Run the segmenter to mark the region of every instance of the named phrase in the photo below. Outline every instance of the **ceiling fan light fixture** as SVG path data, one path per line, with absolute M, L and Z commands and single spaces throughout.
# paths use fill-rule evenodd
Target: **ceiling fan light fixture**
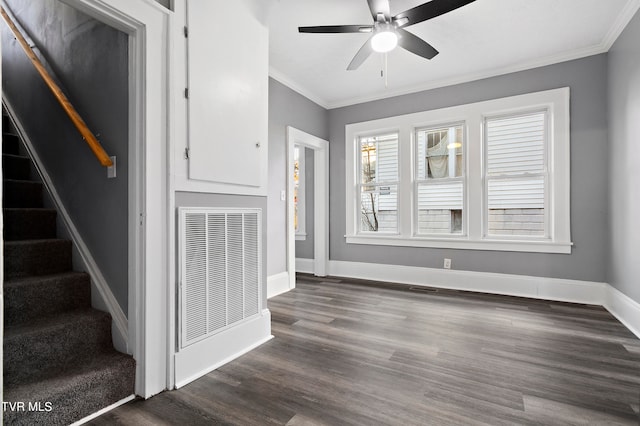
M 398 42 L 398 36 L 395 31 L 389 29 L 385 29 L 377 32 L 371 39 L 371 45 L 372 49 L 376 52 L 383 53 L 388 52 L 392 50 L 397 46 Z

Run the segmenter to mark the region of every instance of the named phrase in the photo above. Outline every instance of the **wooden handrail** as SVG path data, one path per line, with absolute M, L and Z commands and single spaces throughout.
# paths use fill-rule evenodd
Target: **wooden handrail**
M 0 6 L 0 13 L 36 69 L 53 94 L 67 114 L 102 166 L 109 167 L 114 164 L 99 142 L 76 110 L 45 68 L 40 60 L 35 54 L 22 34 L 5 10 L 4 7 Z

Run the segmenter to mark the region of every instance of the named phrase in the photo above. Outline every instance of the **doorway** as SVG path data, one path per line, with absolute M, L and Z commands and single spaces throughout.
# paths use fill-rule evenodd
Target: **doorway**
M 295 199 L 296 185 L 294 179 L 296 172 L 295 160 L 297 146 L 300 158 L 304 157 L 305 149 L 313 150 L 313 167 L 308 167 L 307 170 L 313 170 L 313 174 L 305 173 L 305 179 L 313 179 L 313 194 L 306 194 L 307 198 L 312 196 L 313 202 L 313 259 L 304 262 L 310 266 L 304 272 L 311 272 L 316 276 L 326 276 L 328 269 L 328 249 L 329 185 L 329 169 L 328 165 L 329 153 L 329 142 L 292 127 L 288 125 L 287 130 L 287 243 L 287 269 L 289 277 L 289 289 L 295 288 L 296 259 L 295 245 L 296 241 L 296 207 Z M 307 226 L 307 230 L 311 227 Z

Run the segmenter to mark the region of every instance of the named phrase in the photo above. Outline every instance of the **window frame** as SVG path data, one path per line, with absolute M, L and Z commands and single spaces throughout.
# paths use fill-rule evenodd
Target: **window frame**
M 345 182 L 346 230 L 345 239 L 348 244 L 356 244 L 484 250 L 570 254 L 572 247 L 570 225 L 570 88 L 563 88 L 550 90 L 409 114 L 345 125 Z M 547 153 L 549 183 L 545 182 L 545 201 L 550 207 L 546 209 L 549 239 L 495 236 L 486 236 L 487 196 L 485 173 L 485 118 L 544 109 L 548 111 L 548 146 Z M 417 142 L 416 130 L 459 122 L 464 122 L 465 142 L 463 156 L 465 175 L 463 213 L 463 234 L 416 234 L 417 222 L 416 146 Z M 367 235 L 357 232 L 358 211 L 354 209 L 356 195 L 360 195 L 356 190 L 358 167 L 356 163 L 359 137 L 398 132 L 398 235 Z
M 370 134 L 359 134 L 355 143 L 357 162 L 356 167 L 356 197 L 361 203 L 362 197 L 362 187 L 367 186 L 372 186 L 377 187 L 389 185 L 390 186 L 396 186 L 397 196 L 397 220 L 395 232 L 387 231 L 364 231 L 357 227 L 357 233 L 360 235 L 384 235 L 388 236 L 399 235 L 400 213 L 400 190 L 399 185 L 401 177 L 399 164 L 400 158 L 400 135 L 398 131 L 393 130 L 384 132 L 377 132 Z M 361 182 L 362 175 L 362 159 L 359 155 L 361 152 L 361 140 L 367 138 L 385 136 L 386 135 L 397 134 L 398 152 L 398 160 L 397 181 L 374 182 L 366 184 Z M 376 146 L 376 156 L 375 177 L 378 178 L 379 174 L 379 169 L 378 146 Z M 376 140 L 376 145 L 380 142 Z M 357 220 L 361 220 L 359 215 Z
M 551 114 L 548 108 L 524 108 L 511 111 L 508 113 L 492 115 L 484 115 L 482 120 L 483 128 L 483 182 L 484 186 L 483 213 L 483 239 L 492 240 L 501 240 L 548 241 L 552 241 L 551 216 L 550 214 L 551 204 L 550 190 L 553 182 L 550 160 L 550 152 L 552 147 L 551 138 L 550 118 Z M 517 174 L 495 176 L 491 177 L 488 173 L 488 159 L 487 148 L 488 130 L 486 125 L 488 120 L 513 117 L 539 113 L 542 112 L 545 114 L 544 121 L 544 164 L 543 171 L 538 173 L 524 174 L 518 176 Z M 531 177 L 538 176 L 543 178 L 545 188 L 544 197 L 544 236 L 540 237 L 536 236 L 532 236 L 516 235 L 512 236 L 506 235 L 491 235 L 489 232 L 489 180 L 504 180 L 527 177 Z
M 462 121 L 445 123 L 426 126 L 413 127 L 413 138 L 414 142 L 412 145 L 414 160 L 413 181 L 413 191 L 412 196 L 414 201 L 412 202 L 413 216 L 413 221 L 412 234 L 414 238 L 450 238 L 457 239 L 467 237 L 467 222 L 466 218 L 467 206 L 467 198 L 466 194 L 467 188 L 467 127 L 466 122 Z M 437 179 L 433 182 L 426 177 L 423 179 L 418 179 L 419 161 L 421 160 L 418 155 L 418 139 L 417 134 L 421 131 L 449 127 L 458 127 L 462 127 L 462 137 L 463 141 L 462 150 L 462 176 L 451 178 L 450 177 Z M 442 184 L 458 181 L 462 182 L 463 188 L 462 217 L 462 229 L 460 233 L 419 233 L 419 202 L 418 197 L 420 184 L 437 185 L 444 185 Z M 425 176 L 428 175 L 425 168 Z

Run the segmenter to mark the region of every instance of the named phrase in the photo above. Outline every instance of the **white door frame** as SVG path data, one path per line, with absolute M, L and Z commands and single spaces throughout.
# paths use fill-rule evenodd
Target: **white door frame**
M 88 15 L 129 35 L 129 213 L 129 245 L 128 348 L 136 360 L 135 393 L 147 398 L 166 389 L 168 358 L 167 348 L 168 292 L 167 268 L 168 261 L 166 236 L 167 222 L 167 184 L 168 104 L 167 92 L 168 48 L 168 25 L 170 12 L 155 2 L 123 0 L 61 0 Z
M 314 150 L 314 276 L 327 276 L 329 252 L 328 246 L 329 238 L 328 220 L 329 216 L 329 142 L 287 125 L 286 131 L 287 141 L 287 269 L 289 276 L 289 289 L 295 288 L 295 240 L 294 217 L 294 145 L 310 148 Z

